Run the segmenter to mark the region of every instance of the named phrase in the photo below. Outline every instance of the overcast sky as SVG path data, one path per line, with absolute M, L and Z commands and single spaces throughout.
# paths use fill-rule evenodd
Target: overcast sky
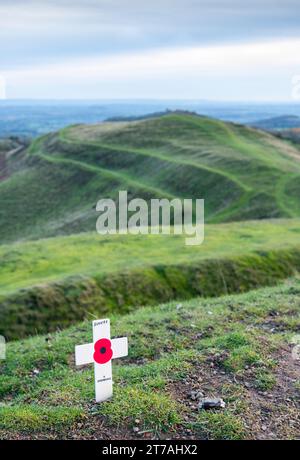
M 241 100 L 291 100 L 293 76 L 300 75 L 300 0 L 253 0 L 249 2 L 242 0 L 17 0 L 0 0 L 0 87 L 0 97 L 4 95 L 2 81 L 4 76 L 6 83 L 6 97 L 11 98 L 57 98 L 94 99 L 131 98 Z

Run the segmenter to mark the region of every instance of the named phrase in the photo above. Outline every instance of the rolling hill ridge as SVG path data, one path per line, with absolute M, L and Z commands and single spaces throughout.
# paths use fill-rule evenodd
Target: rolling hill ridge
M 214 223 L 242 220 L 300 216 L 300 151 L 298 147 L 266 133 L 250 128 L 190 114 L 174 113 L 155 118 L 132 122 L 118 122 L 95 125 L 77 125 L 35 140 L 27 151 L 11 157 L 7 167 L 9 174 L 0 184 L 0 235 L 2 243 L 77 233 L 94 230 L 97 214 L 95 210 L 96 202 L 102 197 L 117 199 L 119 190 L 128 190 L 129 198 L 138 197 L 148 200 L 152 198 L 204 198 L 206 203 L 206 221 Z

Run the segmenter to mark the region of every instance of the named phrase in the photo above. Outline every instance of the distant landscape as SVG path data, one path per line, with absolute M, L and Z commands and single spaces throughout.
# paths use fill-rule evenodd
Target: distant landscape
M 295 117 L 300 117 L 300 103 L 293 103 L 254 103 L 249 102 L 241 103 L 183 100 L 123 100 L 77 101 L 9 100 L 0 100 L 0 138 L 14 135 L 32 138 L 47 133 L 61 129 L 68 125 L 80 123 L 97 123 L 108 119 L 121 117 L 129 119 L 133 117 L 139 117 L 169 110 L 186 110 L 226 121 L 254 125 L 262 122 L 267 122 L 267 128 L 274 128 L 273 121 L 278 128 L 292 127 L 296 126 L 286 126 L 286 120 L 291 120 L 295 122 Z M 281 122 L 278 126 L 278 117 Z

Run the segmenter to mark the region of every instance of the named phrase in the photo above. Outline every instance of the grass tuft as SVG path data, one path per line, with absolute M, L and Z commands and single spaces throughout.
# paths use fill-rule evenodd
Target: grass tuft
M 246 432 L 242 422 L 238 417 L 228 412 L 224 412 L 220 413 L 216 412 L 202 412 L 197 418 L 197 422 L 193 425 L 193 429 L 199 432 L 200 437 L 213 440 L 242 440 L 246 438 Z
M 139 419 L 144 428 L 152 428 L 156 430 L 165 430 L 173 428 L 182 421 L 181 415 L 182 409 L 179 404 L 172 400 L 170 396 L 160 392 L 148 390 L 144 390 L 139 387 L 134 386 L 132 387 L 120 388 L 116 390 L 113 400 L 111 402 L 105 403 L 100 411 L 102 414 L 106 415 L 110 423 L 118 425 L 128 422 L 130 426 L 134 425 L 134 420 Z
M 16 431 L 30 431 L 34 430 L 38 431 L 42 431 L 49 428 L 50 425 L 53 428 L 60 428 L 67 424 L 69 426 L 84 417 L 84 414 L 82 409 L 74 407 L 66 407 L 68 408 L 60 407 L 42 407 L 38 405 L 23 405 L 21 406 L 0 406 L 0 429 Z

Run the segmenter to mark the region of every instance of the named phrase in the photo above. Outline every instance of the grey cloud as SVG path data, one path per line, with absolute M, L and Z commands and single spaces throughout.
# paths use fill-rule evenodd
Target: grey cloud
M 140 49 L 244 41 L 293 36 L 300 36 L 300 0 L 255 0 L 248 2 L 241 0 L 103 0 L 14 0 L 0 0 L 0 51 L 2 67 L 23 65 L 29 63 L 86 55 L 116 53 Z

